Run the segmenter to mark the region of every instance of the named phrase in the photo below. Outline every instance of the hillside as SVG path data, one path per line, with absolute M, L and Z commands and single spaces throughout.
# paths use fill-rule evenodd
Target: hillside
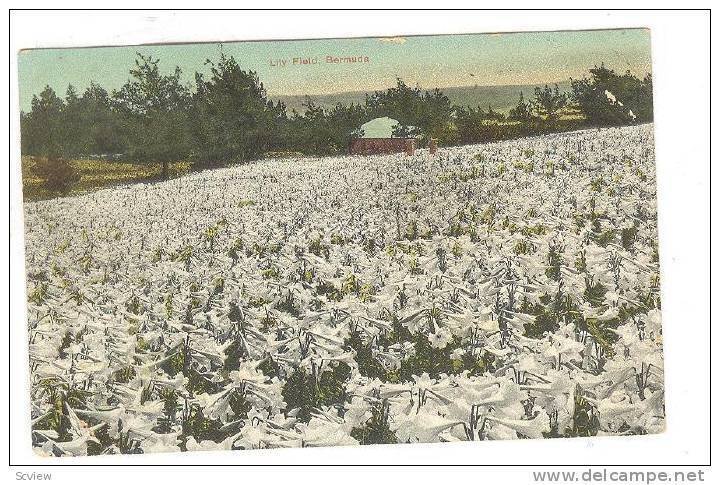
M 28 203 L 24 207 L 27 290 L 27 327 L 33 449 L 40 456 L 74 456 L 217 450 L 240 450 L 327 446 L 647 435 L 665 431 L 663 336 L 661 324 L 653 130 L 652 124 L 520 138 L 515 141 L 441 148 L 435 156 L 398 154 L 275 159 L 198 172 L 169 181 L 115 187 L 89 194 Z

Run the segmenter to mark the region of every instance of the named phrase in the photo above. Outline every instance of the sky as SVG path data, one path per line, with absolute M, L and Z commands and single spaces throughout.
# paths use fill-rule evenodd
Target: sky
M 93 81 L 110 91 L 120 88 L 128 78 L 137 52 L 159 58 L 161 70 L 170 74 L 179 65 L 185 82 L 192 83 L 196 72 L 208 73 L 207 59 L 217 59 L 221 51 L 236 58 L 242 68 L 257 72 L 269 96 L 317 94 L 384 89 L 395 84 L 395 78 L 400 77 L 408 84 L 428 89 L 454 86 L 542 84 L 583 77 L 592 66 L 602 64 L 621 72 L 629 70 L 640 78 L 651 71 L 650 31 L 646 29 L 479 34 L 369 38 L 186 44 L 24 50 L 20 52 L 18 61 L 21 110 L 30 110 L 32 97 L 49 84 L 61 97 L 71 83 L 80 93 Z M 326 62 L 328 57 L 359 57 L 363 62 Z

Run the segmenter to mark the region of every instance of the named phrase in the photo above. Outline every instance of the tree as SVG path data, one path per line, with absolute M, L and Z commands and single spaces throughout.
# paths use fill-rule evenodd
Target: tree
M 84 137 L 85 132 L 84 127 L 85 121 L 83 116 L 81 99 L 78 94 L 76 88 L 72 85 L 68 85 L 65 98 L 64 107 L 61 117 L 62 122 L 63 142 L 63 156 L 66 158 L 73 158 L 82 153 L 87 153 Z
M 457 142 L 458 136 L 456 128 L 451 122 L 451 116 L 453 111 L 453 107 L 448 97 L 441 91 L 437 87 L 432 91 L 427 91 L 422 95 L 420 109 L 420 118 L 415 126 L 419 127 L 425 136 L 425 138 L 432 138 L 437 139 L 439 143 L 445 145 Z
M 628 71 L 621 77 L 621 90 L 623 103 L 631 109 L 637 121 L 642 122 L 649 122 L 653 121 L 653 90 L 652 75 L 648 73 L 641 81 Z
M 39 96 L 34 95 L 31 104 L 31 112 L 21 115 L 21 150 L 23 154 L 29 154 L 52 159 L 58 159 L 64 151 L 64 138 L 62 118 L 64 109 L 64 104 L 51 87 L 46 86 Z
M 161 72 L 158 60 L 138 54 L 127 82 L 111 94 L 94 82 L 80 95 L 73 86 L 68 86 L 64 101 L 49 86 L 33 98 L 31 111 L 21 113 L 22 154 L 45 158 L 36 168 L 51 185 L 56 177 L 59 184 L 52 190 L 66 190 L 75 178 L 71 164 L 42 164 L 84 155 L 124 153 L 126 159 L 162 163 L 162 176 L 167 178 L 170 162 L 188 158 L 199 168 L 230 161 L 255 159 L 270 151 L 290 150 L 316 154 L 336 154 L 344 151 L 362 123 L 372 118 L 386 116 L 398 120 L 392 136 L 434 138 L 442 144 L 484 142 L 542 133 L 581 125 L 581 120 L 569 120 L 561 125 L 557 123 L 560 113 L 571 99 L 583 113 L 588 123 L 595 125 L 612 125 L 653 120 L 652 77 L 637 78 L 629 72 L 620 75 L 602 65 L 591 69 L 589 78 L 571 80 L 572 98 L 560 91 L 558 85 L 536 88 L 532 101 L 526 101 L 522 91 L 516 106 L 510 110 L 508 117 L 492 108 L 455 106 L 440 89 L 425 91 L 407 85 L 400 77 L 390 89 L 366 95 L 364 104 L 338 104 L 330 108 L 317 105 L 308 99 L 301 114 L 295 111 L 289 116 L 283 103 L 270 101 L 256 72 L 243 70 L 234 58 L 221 53 L 218 62 L 206 61 L 210 66 L 210 75 L 195 74 L 195 90 L 183 84 L 179 67 L 168 74 Z
M 56 158 L 71 158 L 93 154 L 115 153 L 124 150 L 125 144 L 118 120 L 118 115 L 112 109 L 109 97 L 106 91 L 95 83 L 91 84 L 80 97 L 74 86 L 68 85 L 64 102 L 59 98 L 50 87 L 46 87 L 40 95 L 33 98 L 32 110 L 28 113 L 21 113 L 22 154 Z
M 547 85 L 543 88 L 535 87 L 535 96 L 532 103 L 533 110 L 537 115 L 546 119 L 552 122 L 557 120 L 559 111 L 563 109 L 567 103 L 567 97 L 565 93 L 561 93 L 557 84 L 552 88 Z
M 327 152 L 331 149 L 329 141 L 332 137 L 332 130 L 330 124 L 328 115 L 323 108 L 315 104 L 309 96 L 303 104 L 305 110 L 302 116 L 295 112 L 292 121 L 292 127 L 291 142 L 294 146 L 299 148 L 305 153 L 310 153 L 319 154 Z
M 514 137 L 518 135 L 520 128 L 517 124 L 512 124 L 504 123 L 505 117 L 503 114 L 495 111 L 489 106 L 486 112 L 479 105 L 477 108 L 465 107 L 456 107 L 454 124 L 457 127 L 458 139 L 461 143 L 481 143 Z
M 288 140 L 288 144 L 306 153 L 321 154 L 335 154 L 345 152 L 352 138 L 358 136 L 357 130 L 367 116 L 364 108 L 360 105 L 353 104 L 347 105 L 337 103 L 334 107 L 327 109 L 317 105 L 308 97 L 303 105 L 305 109 L 302 115 L 294 111 L 290 121 L 290 132 Z
M 89 154 L 116 154 L 125 151 L 127 147 L 127 142 L 123 133 L 119 114 L 112 107 L 112 102 L 106 90 L 92 81 L 80 99 L 79 114 L 82 121 L 82 153 Z
M 398 135 L 414 135 L 418 134 L 412 127 L 417 128 L 422 135 L 427 138 L 436 138 L 443 142 L 451 142 L 456 141 L 456 133 L 451 124 L 451 116 L 453 107 L 448 97 L 438 89 L 422 92 L 419 87 L 410 88 L 402 79 L 398 78 L 396 86 L 383 91 L 377 91 L 366 96 L 366 102 L 367 116 L 371 118 L 387 116 L 397 120 L 399 125 L 394 132 Z
M 330 128 L 330 133 L 331 153 L 335 153 L 344 152 L 350 144 L 351 139 L 355 138 L 358 134 L 356 131 L 366 118 L 366 111 L 363 106 L 352 103 L 349 106 L 337 103 L 335 107 L 326 112 L 327 117 Z
M 532 108 L 531 104 L 524 101 L 524 96 L 521 90 L 519 100 L 517 105 L 509 111 L 508 118 L 515 121 L 527 122 L 531 120 L 533 116 L 532 112 Z
M 120 90 L 113 92 L 113 104 L 122 117 L 122 122 L 128 135 L 129 158 L 140 161 L 162 162 L 162 177 L 167 179 L 170 162 L 184 158 L 188 155 L 190 146 L 188 138 L 188 109 L 190 96 L 189 89 L 181 83 L 181 70 L 177 66 L 172 74 L 166 75 L 161 74 L 158 66 L 159 60 L 138 53 L 135 62 L 136 67 L 130 70 L 131 77 Z
M 652 77 L 648 74 L 642 81 L 628 72 L 620 75 L 602 65 L 590 69 L 590 77 L 578 80 L 572 80 L 573 99 L 584 114 L 589 123 L 596 125 L 615 125 L 631 123 L 635 121 L 644 122 L 652 121 L 653 117 L 652 96 Z
M 33 96 L 30 113 L 21 113 L 21 153 L 37 156 L 30 167 L 31 172 L 43 181 L 43 185 L 48 191 L 65 193 L 69 191 L 74 183 L 78 181 L 80 177 L 70 162 L 64 158 L 71 152 L 72 142 L 68 137 L 71 132 L 66 125 L 64 117 L 67 113 L 67 107 L 50 86 L 46 86 L 39 96 Z M 71 86 L 68 90 L 68 97 L 73 104 L 77 96 Z
M 423 110 L 422 106 L 423 102 L 423 98 L 421 90 L 417 87 L 413 88 L 409 87 L 402 79 L 397 78 L 396 86 L 383 91 L 375 91 L 374 93 L 366 95 L 366 106 L 369 118 L 384 117 L 389 117 L 398 120 L 401 125 L 410 126 L 419 126 L 422 120 Z
M 193 156 L 202 164 L 210 164 L 235 160 L 248 160 L 257 157 L 267 150 L 273 137 L 272 125 L 284 116 L 284 107 L 280 108 L 269 103 L 263 86 L 255 72 L 242 70 L 234 57 L 221 53 L 218 62 L 206 61 L 211 67 L 210 79 L 206 81 L 200 73 L 195 75 L 196 92 L 192 102 L 193 115 L 192 131 L 198 151 Z
M 273 151 L 284 151 L 292 148 L 289 142 L 291 131 L 291 124 L 288 117 L 286 105 L 280 101 L 274 102 L 268 100 L 267 109 L 271 124 L 271 130 L 272 135 L 268 141 L 267 149 Z

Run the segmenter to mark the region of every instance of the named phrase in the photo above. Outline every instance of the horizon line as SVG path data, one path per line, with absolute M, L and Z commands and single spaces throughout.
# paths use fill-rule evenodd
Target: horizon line
M 569 78 L 564 80 L 550 81 L 545 81 L 536 83 L 514 84 L 483 84 L 457 85 L 437 86 L 430 88 L 423 87 L 417 83 L 411 87 L 417 87 L 424 91 L 460 88 L 482 88 L 505 87 L 523 87 L 545 85 L 551 86 L 557 84 L 569 83 L 573 78 Z M 267 97 L 274 97 L 278 96 L 289 97 L 318 96 L 338 95 L 345 94 L 368 93 L 378 91 L 382 91 L 392 87 L 392 85 L 388 85 L 380 88 L 372 88 L 365 90 L 351 90 L 311 93 L 293 94 L 270 94 L 266 88 Z

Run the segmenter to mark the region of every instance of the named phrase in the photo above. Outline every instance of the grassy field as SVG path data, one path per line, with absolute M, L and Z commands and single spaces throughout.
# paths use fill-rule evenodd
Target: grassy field
M 76 195 L 94 190 L 121 184 L 156 181 L 160 179 L 162 164 L 158 163 L 132 163 L 83 159 L 70 161 L 80 175 L 80 180 L 73 187 L 70 193 L 65 195 Z M 36 159 L 28 156 L 22 156 L 23 197 L 25 202 L 56 197 L 59 195 L 50 192 L 43 187 L 42 180 L 34 174 L 32 168 Z M 186 162 L 175 162 L 170 165 L 170 177 L 174 178 L 186 174 L 190 169 L 190 164 Z

